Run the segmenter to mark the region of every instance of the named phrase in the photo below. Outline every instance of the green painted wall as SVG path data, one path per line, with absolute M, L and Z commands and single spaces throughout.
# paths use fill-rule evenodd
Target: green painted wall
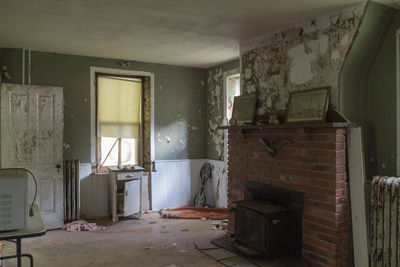
M 368 135 L 369 146 L 368 151 L 370 159 L 377 159 L 369 162 L 370 175 L 382 175 L 395 176 L 397 171 L 396 154 L 396 142 L 397 144 L 396 132 L 397 117 L 396 106 L 396 32 L 400 27 L 400 11 L 391 9 L 392 15 L 390 24 L 386 29 L 386 35 L 377 54 L 368 78 Z
M 205 87 L 206 70 L 201 69 L 137 62 L 133 62 L 126 70 L 144 71 L 154 73 L 155 91 L 155 160 L 166 160 L 196 158 L 204 158 L 206 154 L 206 126 L 205 121 L 206 85 Z M 64 88 L 64 142 L 70 146 L 64 152 L 64 158 L 76 158 L 84 162 L 90 162 L 91 155 L 90 148 L 90 66 L 121 69 L 118 60 L 32 51 L 32 85 L 45 85 L 60 86 Z M 21 83 L 21 50 L 1 48 L 0 53 L 0 65 L 7 65 L 14 78 L 9 82 L 16 83 Z M 204 111 L 200 114 L 198 110 Z
M 396 74 L 395 62 L 396 58 L 395 43 L 396 20 L 393 20 L 398 11 L 371 1 L 367 6 L 356 38 L 342 67 L 339 78 L 339 87 L 340 109 L 343 114 L 352 121 L 363 127 L 365 146 L 365 151 L 367 178 L 371 179 L 374 174 L 389 175 L 396 175 L 395 153 L 396 135 Z
M 224 133 L 222 130 L 217 130 L 215 126 L 219 126 L 223 124 L 224 104 L 223 105 L 224 96 L 223 92 L 224 84 L 223 73 L 227 71 L 233 70 L 239 68 L 240 64 L 239 59 L 212 68 L 208 70 L 207 79 L 207 149 L 207 158 L 212 159 L 219 160 L 223 160 L 224 144 L 224 139 L 223 141 Z

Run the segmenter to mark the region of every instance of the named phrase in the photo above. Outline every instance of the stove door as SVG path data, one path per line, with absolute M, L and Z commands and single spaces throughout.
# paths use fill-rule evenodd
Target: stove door
M 235 214 L 235 235 L 238 240 L 249 246 L 261 251 L 266 252 L 268 248 L 266 247 L 265 236 L 266 235 L 265 231 L 267 222 L 266 218 L 253 210 L 241 207 L 237 207 Z

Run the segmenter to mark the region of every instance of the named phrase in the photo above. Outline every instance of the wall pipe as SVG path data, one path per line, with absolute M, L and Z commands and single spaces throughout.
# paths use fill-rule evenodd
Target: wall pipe
M 32 70 L 31 65 L 31 49 L 28 49 L 28 84 L 31 85 L 31 68 Z
M 25 83 L 25 49 L 22 49 L 22 85 L 26 84 Z

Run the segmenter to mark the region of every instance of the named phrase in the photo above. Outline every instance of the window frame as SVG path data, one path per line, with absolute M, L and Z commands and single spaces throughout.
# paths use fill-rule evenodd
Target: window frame
M 228 91 L 227 84 L 227 77 L 237 75 L 239 75 L 239 79 L 240 95 L 242 95 L 242 88 L 241 77 L 242 75 L 240 71 L 240 68 L 236 68 L 223 72 L 223 120 L 227 122 L 227 113 L 226 108 L 228 100 L 227 97 L 227 89 Z M 228 162 L 228 131 L 226 128 L 224 131 L 224 138 L 223 157 L 224 163 L 227 164 Z
M 95 71 L 94 76 L 94 83 L 95 113 L 95 154 L 96 168 L 99 172 L 99 168 L 102 162 L 100 162 L 101 152 L 101 138 L 98 134 L 99 123 L 98 120 L 98 77 L 111 77 L 133 79 L 141 79 L 141 120 L 139 134 L 140 134 L 139 141 L 139 165 L 143 167 L 143 154 L 144 150 L 143 146 L 144 140 L 143 141 L 144 135 L 144 126 L 143 128 L 144 120 L 144 80 L 146 76 L 133 75 L 125 74 L 118 74 L 101 72 Z M 121 138 L 117 138 L 118 142 L 117 147 L 118 145 L 118 165 L 122 164 L 121 163 Z

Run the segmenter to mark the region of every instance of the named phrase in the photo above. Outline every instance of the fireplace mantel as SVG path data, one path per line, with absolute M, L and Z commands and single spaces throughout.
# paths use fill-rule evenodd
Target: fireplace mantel
M 216 129 L 230 129 L 251 130 L 255 130 L 260 129 L 258 130 L 267 129 L 280 129 L 301 128 L 349 128 L 356 127 L 356 123 L 346 122 L 327 122 L 325 123 L 296 123 L 272 125 L 268 124 L 262 125 L 255 125 L 251 124 L 239 125 L 224 126 L 220 126 Z

